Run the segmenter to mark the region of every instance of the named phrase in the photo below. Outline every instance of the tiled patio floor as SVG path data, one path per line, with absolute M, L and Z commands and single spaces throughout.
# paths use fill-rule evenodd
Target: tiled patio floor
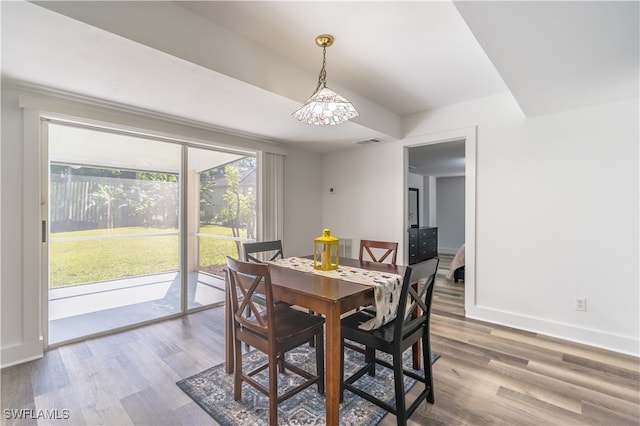
M 180 278 L 178 272 L 128 278 L 124 279 L 50 289 L 49 294 L 49 320 L 48 341 L 51 345 L 110 330 L 171 315 L 180 312 Z M 224 280 L 208 274 L 194 272 L 189 274 L 188 285 L 188 309 L 209 305 L 217 305 L 224 302 Z

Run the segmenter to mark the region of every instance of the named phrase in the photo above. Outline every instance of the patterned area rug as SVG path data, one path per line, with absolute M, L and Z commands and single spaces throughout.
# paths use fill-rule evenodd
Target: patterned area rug
M 233 401 L 233 374 L 227 374 L 222 364 L 180 381 L 176 384 L 221 425 L 268 425 L 268 398 L 249 385 L 243 384 L 242 401 Z M 325 403 L 323 395 L 318 394 L 316 386 L 312 386 L 278 405 L 278 425 L 325 425 Z M 347 426 L 368 426 L 378 424 L 387 412 L 348 391 L 344 392 L 344 400 L 340 407 L 340 424 Z M 377 394 L 385 396 L 388 401 L 394 400 L 392 371 L 378 365 L 375 377 L 364 376 L 356 383 L 361 387 Z M 287 353 L 287 360 L 311 372 L 315 372 L 315 360 L 314 349 L 304 345 Z M 363 364 L 363 355 L 348 348 L 345 351 L 345 372 L 349 375 Z M 257 350 L 244 355 L 243 364 L 247 370 L 264 361 L 266 356 Z M 278 374 L 279 389 L 288 389 L 299 380 L 295 374 Z M 406 351 L 404 360 L 408 369 L 411 365 L 411 351 Z M 407 392 L 415 383 L 414 379 L 405 378 L 405 388 Z M 266 370 L 256 375 L 264 384 L 268 383 Z M 432 353 L 432 364 L 441 356 Z M 330 366 L 335 369 L 340 366 Z

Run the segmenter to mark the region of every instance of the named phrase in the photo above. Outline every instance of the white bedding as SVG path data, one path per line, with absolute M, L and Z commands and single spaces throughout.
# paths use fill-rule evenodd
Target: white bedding
M 463 244 L 458 250 L 453 259 L 450 265 L 449 272 L 446 279 L 452 279 L 454 274 L 455 270 L 465 265 L 465 244 Z

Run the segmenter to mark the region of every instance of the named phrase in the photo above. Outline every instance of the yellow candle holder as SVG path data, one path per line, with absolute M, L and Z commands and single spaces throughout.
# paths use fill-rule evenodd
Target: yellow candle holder
M 329 229 L 323 229 L 323 235 L 314 239 L 314 268 L 318 270 L 323 270 L 325 271 L 338 269 L 339 265 L 339 258 L 338 254 L 339 242 L 338 238 L 331 236 Z

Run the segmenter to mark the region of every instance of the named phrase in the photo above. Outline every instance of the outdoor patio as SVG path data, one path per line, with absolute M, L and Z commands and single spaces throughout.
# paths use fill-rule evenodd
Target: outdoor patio
M 49 289 L 49 324 L 48 343 L 51 345 L 110 330 L 171 315 L 180 312 L 180 276 L 178 272 L 167 273 Z M 204 306 L 224 303 L 224 279 L 205 273 L 191 272 L 188 278 L 188 308 L 192 309 Z

